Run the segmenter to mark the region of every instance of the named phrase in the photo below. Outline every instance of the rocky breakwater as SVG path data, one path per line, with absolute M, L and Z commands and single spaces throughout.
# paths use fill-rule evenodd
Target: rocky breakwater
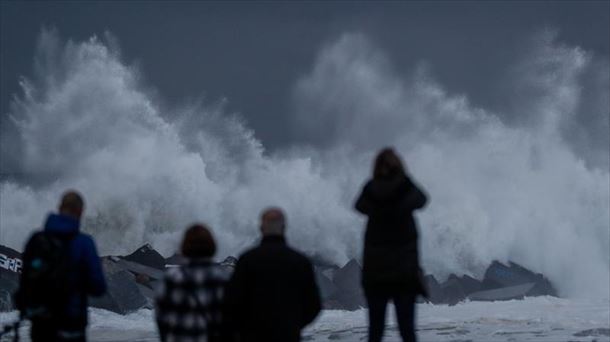
M 440 282 L 432 275 L 425 275 L 422 280 L 429 292 L 429 298 L 418 300 L 438 304 L 454 305 L 465 300 L 476 301 L 497 301 L 544 295 L 557 296 L 555 288 L 547 278 L 520 265 L 513 262 L 505 264 L 494 260 L 487 269 L 482 280 L 465 275 L 459 276 L 452 273 L 445 281 Z M 161 280 L 165 269 L 169 267 L 177 267 L 185 262 L 178 254 L 165 258 L 148 244 L 128 255 L 122 256 L 105 256 L 101 258 L 109 290 L 103 297 L 91 299 L 91 306 L 122 314 L 126 314 L 144 308 L 152 308 L 156 288 Z M 355 310 L 366 307 L 366 303 L 361 286 L 361 266 L 357 260 L 353 259 L 341 267 L 314 260 L 316 277 L 325 309 Z M 0 311 L 9 311 L 14 309 L 12 295 L 18 287 L 19 275 L 22 265 L 20 252 L 4 246 L 0 246 Z M 228 256 L 221 264 L 231 270 L 235 266 L 236 259 Z

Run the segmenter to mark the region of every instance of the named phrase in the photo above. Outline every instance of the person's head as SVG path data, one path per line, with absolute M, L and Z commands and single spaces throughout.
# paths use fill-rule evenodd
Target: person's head
M 285 216 L 282 210 L 274 207 L 266 209 L 262 212 L 261 217 L 260 229 L 263 236 L 277 235 L 282 236 L 284 235 L 286 223 Z
M 58 210 L 61 215 L 69 216 L 78 220 L 81 218 L 84 208 L 84 202 L 82 196 L 76 191 L 71 190 L 64 193 L 61 199 Z
M 216 253 L 216 243 L 208 227 L 202 224 L 194 224 L 188 228 L 184 235 L 184 236 L 181 248 L 181 252 L 184 257 L 191 258 L 210 258 Z
M 392 148 L 383 148 L 378 154 L 375 160 L 373 172 L 373 179 L 394 179 L 401 176 L 405 174 L 405 170 L 399 156 L 395 152 Z

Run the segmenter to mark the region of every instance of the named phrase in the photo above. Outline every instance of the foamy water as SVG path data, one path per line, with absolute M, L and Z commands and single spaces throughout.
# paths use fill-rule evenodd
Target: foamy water
M 10 112 L 11 123 L 2 126 L 2 173 L 13 174 L 0 182 L 0 241 L 18 250 L 48 212 L 55 209 L 59 195 L 67 188 L 80 189 L 87 201 L 84 230 L 94 235 L 102 254 L 126 254 L 147 241 L 166 255 L 174 252 L 185 226 L 197 220 L 210 224 L 220 245 L 219 257 L 238 254 L 257 239 L 257 217 L 263 207 L 280 204 L 288 214 L 290 242 L 301 250 L 340 265 L 360 255 L 364 220 L 352 210 L 352 203 L 371 168 L 371 159 L 379 148 L 392 144 L 404 157 L 408 170 L 432 198 L 427 208 L 418 214 L 423 262 L 426 270 L 442 278 L 451 272 L 480 276 L 491 260 L 514 260 L 548 276 L 565 296 L 610 297 L 610 176 L 608 168 L 609 139 L 598 132 L 608 131 L 608 63 L 580 48 L 559 43 L 550 32 L 535 36 L 512 72 L 517 117 L 473 106 L 466 95 L 450 94 L 425 69 L 414 65 L 411 74 L 400 77 L 393 69 L 391 58 L 361 34 L 345 34 L 321 48 L 309 72 L 295 82 L 290 115 L 295 143 L 271 154 L 237 115 L 223 112 L 223 106 L 189 102 L 178 108 L 166 108 L 141 80 L 138 69 L 123 60 L 117 50 L 96 37 L 82 42 L 63 42 L 56 33 L 44 31 L 39 38 L 34 74 L 23 80 Z
M 571 300 L 548 297 L 539 297 L 505 302 L 466 302 L 454 306 L 423 304 L 417 305 L 417 333 L 420 341 L 490 341 L 494 342 L 509 341 L 610 341 L 610 313 L 608 300 Z M 100 309 L 91 309 L 90 314 L 90 324 L 88 336 L 91 341 L 158 341 L 157 333 L 152 310 L 145 309 L 123 316 Z M 326 310 L 302 333 L 305 341 L 343 341 L 348 342 L 366 340 L 367 332 L 367 310 L 352 311 Z M 394 309 L 392 305 L 388 309 L 388 320 L 384 342 L 400 341 L 394 317 Z M 13 313 L 2 313 L 0 317 L 0 322 L 8 322 L 17 316 Z M 21 333 L 27 342 L 28 326 L 21 328 Z

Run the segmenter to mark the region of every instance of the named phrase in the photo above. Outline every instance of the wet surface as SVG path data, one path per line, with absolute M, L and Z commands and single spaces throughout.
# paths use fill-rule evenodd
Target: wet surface
M 547 342 L 567 341 L 580 342 L 610 342 L 610 309 L 608 300 L 580 301 L 552 298 L 542 298 L 508 302 L 488 303 L 469 302 L 454 306 L 418 304 L 417 334 L 420 342 L 476 342 L 480 341 L 499 342 L 524 341 Z M 89 341 L 98 342 L 124 341 L 145 342 L 158 341 L 152 310 L 143 310 L 124 316 L 101 310 L 91 310 Z M 339 342 L 352 342 L 367 341 L 367 310 L 350 311 L 326 310 L 303 332 L 303 341 L 312 342 L 324 341 Z M 385 331 L 384 342 L 396 342 L 401 341 L 392 310 L 388 311 L 388 324 Z M 16 318 L 16 313 L 0 313 L 0 323 L 7 324 Z M 21 328 L 22 341 L 29 341 L 27 324 Z M 0 341 L 11 341 L 11 336 Z

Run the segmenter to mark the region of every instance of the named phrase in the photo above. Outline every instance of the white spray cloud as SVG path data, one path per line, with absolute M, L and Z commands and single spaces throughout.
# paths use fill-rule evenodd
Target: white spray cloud
M 371 159 L 378 148 L 393 144 L 404 156 L 408 169 L 430 194 L 430 206 L 420 214 L 421 249 L 426 269 L 443 277 L 450 272 L 480 273 L 492 259 L 512 259 L 547 274 L 569 296 L 584 290 L 608 297 L 609 258 L 609 169 L 588 167 L 561 131 L 567 122 L 578 122 L 583 91 L 580 81 L 595 64 L 581 49 L 558 46 L 549 38 L 516 68 L 532 77 L 519 79 L 527 84 L 535 83 L 538 90 L 522 107 L 524 115 L 542 117 L 533 124 L 506 124 L 499 114 L 473 107 L 465 96 L 450 95 L 421 68 L 405 79 L 396 76 L 388 59 L 362 35 L 347 34 L 322 49 L 310 73 L 302 77 L 294 87 L 294 132 L 304 143 L 270 156 L 264 155 L 262 145 L 238 117 L 224 113 L 222 105 L 189 104 L 166 115 L 140 83 L 135 69 L 123 63 L 116 51 L 97 39 L 62 45 L 54 32 L 41 34 L 37 59 L 37 79 L 22 82 L 24 93 L 15 101 L 10 114 L 17 128 L 3 128 L 3 161 L 27 176 L 26 180 L 4 181 L 0 184 L 0 237 L 3 243 L 18 248 L 54 206 L 60 193 L 69 187 L 81 190 L 87 199 L 85 230 L 94 234 L 103 253 L 125 253 L 149 240 L 166 255 L 174 251 L 186 225 L 197 220 L 210 223 L 220 244 L 220 256 L 238 253 L 257 239 L 257 218 L 261 208 L 277 204 L 287 209 L 290 241 L 308 253 L 341 264 L 360 253 L 364 220 L 351 210 L 352 203 L 370 169 Z
M 281 205 L 289 212 L 292 229 L 289 234 L 306 251 L 337 262 L 346 262 L 353 253 L 350 240 L 337 235 L 323 237 L 322 222 L 349 229 L 350 213 L 336 197 L 340 193 L 338 187 L 321 178 L 307 156 L 279 159 L 263 157 L 261 144 L 253 138 L 253 133 L 240 122 L 239 118 L 222 113 L 222 106 L 208 108 L 195 104 L 176 110 L 175 121 L 166 121 L 151 97 L 138 82 L 136 70 L 122 63 L 118 54 L 96 38 L 77 44 L 69 42 L 63 46 L 54 32 L 42 32 L 36 64 L 38 79 L 22 82 L 24 94 L 16 100 L 10 115 L 18 132 L 18 139 L 3 143 L 2 155 L 13 155 L 16 148 L 20 149 L 19 164 L 2 166 L 28 176 L 28 182 L 4 181 L 0 186 L 0 218 L 2 243 L 20 249 L 30 232 L 41 224 L 45 213 L 54 209 L 59 195 L 67 188 L 76 188 L 85 195 L 87 205 L 84 229 L 94 234 L 102 253 L 125 253 L 146 242 L 151 242 L 164 253 L 169 254 L 175 251 L 184 228 L 193 221 L 204 221 L 212 226 L 220 243 L 220 256 L 240 252 L 257 238 L 257 220 L 260 210 L 269 205 Z M 325 208 L 319 208 L 323 196 L 329 197 Z M 337 212 L 331 220 L 323 218 Z
M 480 273 L 492 259 L 514 260 L 545 273 L 559 285 L 564 294 L 574 295 L 588 291 L 608 296 L 610 233 L 609 168 L 587 168 L 585 162 L 590 155 L 574 153 L 573 141 L 566 138 L 564 128 L 576 123 L 585 129 L 589 125 L 578 111 L 584 92 L 600 89 L 583 89 L 582 82 L 587 68 L 593 67 L 590 56 L 580 49 L 557 44 L 547 33 L 537 37 L 537 44 L 515 68 L 524 76 L 515 80 L 515 87 L 527 88 L 530 94 L 526 102 L 519 104 L 525 123 L 505 124 L 504 113 L 494 113 L 471 105 L 466 97 L 450 95 L 429 77 L 424 68 L 416 70 L 409 79 L 397 78 L 385 58 L 361 35 L 348 33 L 321 51 L 311 73 L 300 80 L 295 91 L 297 107 L 295 122 L 303 140 L 324 147 L 330 157 L 339 146 L 355 155 L 369 154 L 385 145 L 393 145 L 403 153 L 407 166 L 430 194 L 430 206 L 420 214 L 421 250 L 425 266 L 439 275 L 453 272 Z M 330 170 L 351 170 L 363 167 L 362 158 L 353 163 L 335 163 L 329 156 L 323 164 Z M 591 144 L 608 158 L 609 146 L 602 141 Z M 605 93 L 606 107 L 599 121 L 607 125 L 609 93 Z

